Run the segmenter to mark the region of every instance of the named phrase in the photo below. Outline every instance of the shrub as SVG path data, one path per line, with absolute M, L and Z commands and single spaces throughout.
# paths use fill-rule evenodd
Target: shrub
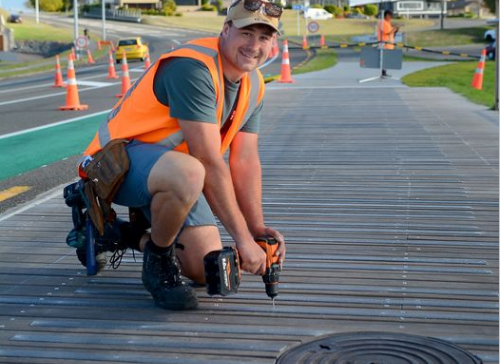
M 313 4 L 309 7 L 312 8 L 323 9 L 323 6 L 320 4 Z
M 169 16 L 173 15 L 176 10 L 176 4 L 174 0 L 164 0 L 163 3 L 162 10 L 165 14 L 165 15 Z
M 324 8 L 325 10 L 334 15 L 339 15 L 343 13 L 343 11 L 340 7 L 333 5 L 325 5 Z
M 377 5 L 372 4 L 368 4 L 364 6 L 364 14 L 368 16 L 377 16 L 378 12 L 378 8 Z
M 55 12 L 63 10 L 64 6 L 63 0 L 44 0 L 39 2 L 39 10 L 49 12 Z M 29 2 L 34 9 L 36 5 L 36 0 L 30 0 Z
M 200 10 L 203 11 L 216 11 L 216 9 L 213 5 L 207 4 L 205 4 L 201 6 Z

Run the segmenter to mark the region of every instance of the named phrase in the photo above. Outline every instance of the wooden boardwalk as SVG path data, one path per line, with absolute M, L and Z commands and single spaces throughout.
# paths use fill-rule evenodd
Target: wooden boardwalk
M 261 143 L 264 179 L 264 205 L 268 223 L 285 233 L 289 249 L 275 307 L 267 298 L 260 278 L 245 274 L 238 295 L 225 298 L 210 297 L 199 288 L 200 308 L 192 313 L 158 310 L 140 282 L 141 257 L 128 254 L 118 270 L 108 270 L 88 278 L 70 248 L 65 245 L 65 237 L 71 226 L 70 212 L 58 192 L 17 213 L 0 217 L 0 363 L 41 363 L 190 363 L 217 364 L 235 363 L 270 364 L 287 349 L 325 334 L 372 331 L 413 334 L 441 338 L 472 352 L 488 364 L 498 362 L 498 114 L 470 104 L 446 89 L 370 88 L 309 88 L 298 85 L 294 88 L 269 87 Z M 225 233 L 224 242 L 231 242 Z

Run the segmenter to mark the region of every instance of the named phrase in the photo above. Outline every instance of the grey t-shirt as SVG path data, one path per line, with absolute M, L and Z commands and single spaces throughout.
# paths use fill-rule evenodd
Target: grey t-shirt
M 159 66 L 154 79 L 153 91 L 159 102 L 170 107 L 170 115 L 179 119 L 217 124 L 215 94 L 215 90 L 209 70 L 201 61 L 189 58 L 173 58 L 162 61 Z M 239 83 L 235 83 L 225 79 L 225 92 L 222 123 L 226 121 L 235 105 L 239 90 Z M 263 102 L 256 107 L 249 119 L 241 129 L 242 132 L 258 133 L 260 124 L 260 116 Z

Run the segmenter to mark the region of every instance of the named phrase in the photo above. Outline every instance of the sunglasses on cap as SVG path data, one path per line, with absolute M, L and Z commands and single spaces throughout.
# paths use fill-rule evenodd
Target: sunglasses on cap
M 278 18 L 282 15 L 283 11 L 282 7 L 276 4 L 259 0 L 238 0 L 231 5 L 231 7 L 236 6 L 239 2 L 243 1 L 244 7 L 246 10 L 254 12 L 262 8 L 263 8 L 266 15 L 270 17 Z

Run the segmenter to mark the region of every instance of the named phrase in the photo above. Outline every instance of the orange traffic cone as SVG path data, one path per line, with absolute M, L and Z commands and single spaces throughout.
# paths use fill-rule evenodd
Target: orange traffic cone
M 149 53 L 147 53 L 145 58 L 145 62 L 144 67 L 146 69 L 150 67 L 151 63 Z
M 75 61 L 76 59 L 76 54 L 75 47 L 72 47 L 71 52 L 72 60 Z
M 56 71 L 54 81 L 54 85 L 51 87 L 66 87 L 66 84 L 64 84 L 63 79 L 62 73 L 61 71 L 59 55 L 56 55 Z
M 291 83 L 295 81 L 291 78 L 291 72 L 289 56 L 288 49 L 288 42 L 285 38 L 283 45 L 282 58 L 281 71 L 281 75 L 278 81 L 276 82 L 283 83 Z
M 272 48 L 269 54 L 268 58 L 273 58 L 278 56 L 279 52 L 278 44 L 276 39 L 274 39 L 273 42 Z
M 486 56 L 486 49 L 481 50 L 481 56 L 477 67 L 471 84 L 472 87 L 478 90 L 482 90 L 485 64 Z
M 326 46 L 324 35 L 321 35 L 320 38 L 320 47 L 323 48 L 328 48 L 327 44 Z
M 83 110 L 88 109 L 88 105 L 80 104 L 78 92 L 75 72 L 73 60 L 71 57 L 68 57 L 67 83 L 66 106 L 62 106 L 58 109 L 63 110 Z
M 114 64 L 113 53 L 110 49 L 109 54 L 109 61 L 108 74 L 107 78 L 110 79 L 114 79 L 119 78 L 117 77 Z
M 95 64 L 95 60 L 94 60 L 90 51 L 90 49 L 87 49 L 87 64 Z
M 304 34 L 302 44 L 302 48 L 305 50 L 309 49 L 309 47 L 307 41 L 307 36 L 305 35 Z
M 116 97 L 120 98 L 125 95 L 128 90 L 131 86 L 131 84 L 129 72 L 128 65 L 125 52 L 123 52 L 122 55 L 122 76 L 121 93 L 116 95 Z

